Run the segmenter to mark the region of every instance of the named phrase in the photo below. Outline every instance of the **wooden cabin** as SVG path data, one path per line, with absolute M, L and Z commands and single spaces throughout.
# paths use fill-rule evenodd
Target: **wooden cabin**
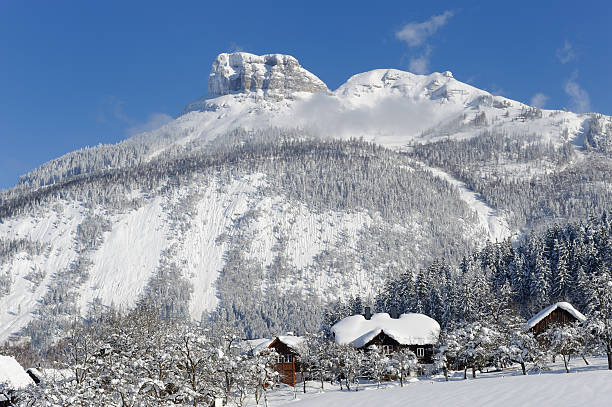
M 557 325 L 568 325 L 577 322 L 584 322 L 587 318 L 569 303 L 565 302 L 558 302 L 547 307 L 541 311 L 527 322 L 527 328 L 537 336 L 552 326 Z
M 420 363 L 425 364 L 433 363 L 434 347 L 437 343 L 440 331 L 440 326 L 437 321 L 423 314 L 411 313 L 399 315 L 392 310 L 391 315 L 384 313 L 378 313 L 371 315 L 368 308 L 363 315 L 355 315 L 347 317 L 337 322 L 331 329 L 335 342 L 340 345 L 351 345 L 357 348 L 368 350 L 373 344 L 389 355 L 401 349 L 407 348 L 414 352 Z
M 306 339 L 295 335 L 277 336 L 268 346 L 269 349 L 273 349 L 278 355 L 275 370 L 279 373 L 282 384 L 283 383 L 294 387 L 296 383 L 302 382 L 304 378 L 301 375 L 301 368 L 299 358 L 299 353 L 297 349 L 299 345 Z

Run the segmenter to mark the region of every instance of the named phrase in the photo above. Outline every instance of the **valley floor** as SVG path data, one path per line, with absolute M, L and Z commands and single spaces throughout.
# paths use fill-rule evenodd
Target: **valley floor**
M 306 395 L 300 386 L 297 393 L 293 393 L 293 389 L 285 387 L 268 394 L 269 406 L 315 407 L 331 406 L 336 407 L 352 407 L 367 406 L 371 407 L 438 406 L 495 406 L 499 407 L 512 406 L 564 407 L 575 406 L 612 406 L 612 371 L 607 370 L 606 358 L 591 358 L 587 367 L 582 360 L 572 359 L 572 373 L 566 374 L 562 365 L 556 364 L 551 370 L 522 376 L 519 367 L 497 372 L 483 373 L 473 380 L 468 372 L 468 379 L 463 381 L 463 372 L 454 372 L 449 382 L 445 382 L 443 377 L 423 378 L 407 384 L 402 388 L 397 382 L 383 384 L 379 390 L 373 383 L 362 383 L 357 392 L 340 391 L 338 385 L 332 386 L 326 383 L 326 390 L 321 393 L 319 383 L 309 382 Z

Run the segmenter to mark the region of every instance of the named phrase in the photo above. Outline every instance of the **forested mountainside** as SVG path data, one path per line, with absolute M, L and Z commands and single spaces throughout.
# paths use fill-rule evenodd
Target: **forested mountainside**
M 506 214 L 512 229 L 527 231 L 557 222 L 579 220 L 599 211 L 612 209 L 612 156 L 603 141 L 593 142 L 587 140 L 612 140 L 612 122 L 608 123 L 608 134 L 589 128 L 583 145 L 578 148 L 569 141 L 559 146 L 540 141 L 538 134 L 523 136 L 501 132 L 485 131 L 473 138 L 466 140 L 443 140 L 428 144 L 418 144 L 409 149 L 407 154 L 434 167 L 440 168 L 466 183 L 472 189 L 477 192 L 491 205 Z
M 581 220 L 611 210 L 612 122 L 608 116 L 536 109 L 455 81 L 450 72 L 420 75 L 394 70 L 378 70 L 356 75 L 333 93 L 293 58 L 236 53 L 219 55 L 209 79 L 209 95 L 188 105 L 179 118 L 161 128 L 114 145 L 92 147 L 67 154 L 26 174 L 15 188 L 0 192 L 0 341 L 13 334 L 31 337 L 35 346 L 44 346 L 76 316 L 92 317 L 109 307 L 130 309 L 145 302 L 167 319 L 222 319 L 238 326 L 247 338 L 288 332 L 316 331 L 326 324 L 328 306 L 356 299 L 380 303 L 387 282 L 421 273 L 433 263 L 457 267 L 490 240 L 500 239 L 505 250 L 528 235 L 554 225 Z M 536 306 L 525 304 L 525 314 Z M 428 311 L 443 319 L 436 308 Z
M 599 312 L 597 293 L 599 279 L 609 280 L 612 272 L 612 220 L 608 212 L 574 223 L 554 225 L 540 233 L 531 233 L 515 245 L 508 241 L 491 243 L 465 257 L 457 268 L 444 260 L 438 260 L 415 274 L 409 272 L 389 280 L 375 302 L 377 309 L 387 309 L 393 305 L 401 310 L 425 313 L 434 317 L 445 327 L 462 322 L 474 322 L 497 318 L 511 310 L 529 319 L 549 305 L 561 301 L 570 302 L 585 313 Z
M 113 170 L 83 176 L 32 191 L 7 193 L 0 207 L 3 242 L 2 268 L 4 321 L 10 321 L 13 313 L 22 315 L 22 327 L 29 323 L 24 332 L 42 342 L 63 320 L 103 305 L 132 306 L 146 297 L 152 299 L 166 317 L 202 317 L 202 313 L 216 310 L 225 318 L 236 319 L 250 336 L 291 329 L 315 329 L 320 325 L 324 303 L 362 293 L 372 296 L 386 278 L 442 257 L 457 260 L 486 236 L 470 207 L 460 198 L 457 189 L 396 152 L 362 141 L 320 140 L 270 130 L 258 135 L 237 131 L 227 137 L 230 141 L 208 153 L 200 152 L 169 160 L 163 157 L 129 170 Z

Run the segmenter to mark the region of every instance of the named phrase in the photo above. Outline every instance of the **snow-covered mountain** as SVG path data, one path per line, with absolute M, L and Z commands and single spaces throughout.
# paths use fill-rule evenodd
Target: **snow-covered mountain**
M 237 321 L 252 335 L 315 327 L 320 324 L 326 304 L 355 295 L 372 296 L 387 278 L 420 267 L 440 256 L 457 262 L 470 248 L 559 219 L 582 215 L 582 211 L 610 208 L 612 189 L 609 177 L 612 128 L 611 117 L 533 108 L 457 81 L 450 72 L 417 75 L 393 69 L 381 69 L 355 75 L 334 92 L 290 55 L 220 54 L 212 65 L 207 96 L 188 104 L 177 119 L 154 131 L 137 135 L 120 143 L 78 150 L 49 162 L 21 178 L 18 186 L 0 194 L 0 340 L 20 331 L 41 343 L 75 313 L 85 315 L 103 306 L 133 307 L 138 301 L 151 300 L 168 316 L 188 315 L 197 320 L 208 313 Z M 523 184 L 534 186 L 527 205 L 520 196 Z M 552 204 L 563 194 L 564 202 Z

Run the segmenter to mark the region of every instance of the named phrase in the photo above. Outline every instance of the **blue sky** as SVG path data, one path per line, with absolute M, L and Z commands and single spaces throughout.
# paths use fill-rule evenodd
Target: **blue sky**
M 378 68 L 394 68 L 426 72 L 451 70 L 457 79 L 522 102 L 534 102 L 548 108 L 563 108 L 612 114 L 612 5 L 607 1 L 523 1 L 507 2 L 475 1 L 385 1 L 305 1 L 221 2 L 189 1 L 172 2 L 140 1 L 46 1 L 0 0 L 0 189 L 14 185 L 20 175 L 57 156 L 88 145 L 118 142 L 136 131 L 155 125 L 168 116 L 176 116 L 185 104 L 205 94 L 211 64 L 218 53 L 237 49 L 259 54 L 276 52 L 294 55 L 308 69 L 334 89 L 356 73 Z

